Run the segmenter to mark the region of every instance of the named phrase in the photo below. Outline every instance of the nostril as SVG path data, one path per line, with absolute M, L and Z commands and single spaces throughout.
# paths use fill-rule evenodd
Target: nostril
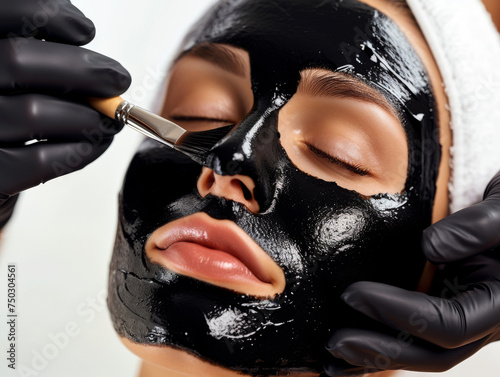
M 213 172 L 211 172 L 206 179 L 205 184 L 207 189 L 210 189 L 213 185 L 215 181 L 215 178 Z
M 250 200 L 252 199 L 252 194 L 249 189 L 245 186 L 243 182 L 240 181 L 240 185 L 245 199 L 249 201 Z
M 249 201 L 253 199 L 253 197 L 252 193 L 245 184 L 239 179 L 232 179 L 230 183 L 233 189 L 235 193 L 237 192 L 241 194 L 242 193 L 245 200 Z
M 246 176 L 219 175 L 212 170 L 204 166 L 197 182 L 197 189 L 199 194 L 203 198 L 210 194 L 230 200 L 239 202 L 247 207 L 251 211 L 256 213 L 259 209 L 259 206 L 254 196 L 254 191 L 255 185 L 252 179 Z
M 209 169 L 204 167 L 197 182 L 197 189 L 199 193 L 202 197 L 205 197 L 212 189 L 215 183 L 215 177 L 213 171 Z

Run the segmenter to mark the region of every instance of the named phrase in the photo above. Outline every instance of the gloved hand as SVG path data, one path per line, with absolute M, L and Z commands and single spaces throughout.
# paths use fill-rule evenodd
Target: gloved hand
M 122 93 L 130 86 L 131 78 L 127 71 L 116 61 L 78 46 L 91 42 L 95 34 L 94 24 L 67 0 L 24 0 L 20 1 L 0 0 L 0 228 L 6 223 L 13 209 L 17 193 L 59 176 L 81 169 L 101 155 L 110 144 L 115 134 L 122 128 L 119 123 L 103 116 L 86 105 L 86 97 L 112 97 Z
M 350 306 L 393 329 L 383 333 L 365 329 L 343 329 L 333 334 L 326 347 L 334 357 L 325 365 L 325 373 L 330 376 L 345 376 L 391 369 L 399 369 L 430 372 L 439 372 L 447 370 L 469 357 L 485 345 L 500 338 L 500 171 L 489 184 L 482 202 L 451 215 L 424 231 L 423 250 L 427 258 L 434 263 L 447 263 L 440 266 L 432 291 L 427 294 L 407 291 L 383 284 L 366 282 L 358 282 L 348 287 L 341 298 Z

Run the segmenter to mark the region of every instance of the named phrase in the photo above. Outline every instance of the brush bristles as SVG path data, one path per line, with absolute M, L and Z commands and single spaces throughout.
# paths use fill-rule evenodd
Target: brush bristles
M 199 163 L 203 163 L 210 150 L 214 147 L 216 143 L 222 139 L 235 126 L 233 125 L 223 127 L 204 131 L 196 132 L 192 132 L 188 131 L 183 134 L 175 144 L 174 148 L 190 156 L 195 161 Z

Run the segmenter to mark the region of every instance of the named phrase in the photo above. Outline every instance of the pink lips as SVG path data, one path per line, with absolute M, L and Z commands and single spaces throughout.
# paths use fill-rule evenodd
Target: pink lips
M 254 240 L 234 223 L 228 220 L 216 220 L 204 213 L 195 214 L 176 220 L 161 227 L 154 231 L 146 244 L 146 253 L 151 261 L 177 273 L 242 293 L 256 296 L 271 297 L 284 291 L 285 283 L 284 272 Z

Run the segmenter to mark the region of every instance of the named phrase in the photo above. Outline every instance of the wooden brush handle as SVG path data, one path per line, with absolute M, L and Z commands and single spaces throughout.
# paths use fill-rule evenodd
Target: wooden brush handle
M 89 98 L 89 103 L 91 107 L 103 114 L 113 119 L 115 119 L 116 110 L 119 105 L 123 100 L 121 97 L 117 96 L 118 97 L 106 98 Z

